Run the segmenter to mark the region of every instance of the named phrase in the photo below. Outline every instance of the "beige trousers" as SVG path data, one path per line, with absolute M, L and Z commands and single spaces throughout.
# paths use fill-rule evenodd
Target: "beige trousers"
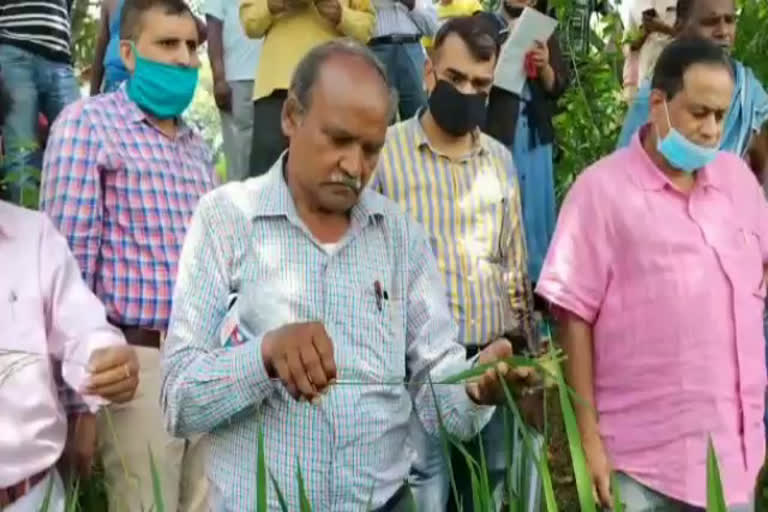
M 149 455 L 150 447 L 158 473 L 166 512 L 208 512 L 208 486 L 204 471 L 205 455 L 204 439 L 200 438 L 186 440 L 173 438 L 166 432 L 159 400 L 162 378 L 160 350 L 135 346 L 140 366 L 139 383 L 135 399 L 125 404 L 113 404 L 101 412 L 98 421 L 99 448 L 104 468 L 109 504 L 109 512 L 139 512 L 159 509 L 154 500 L 153 483 Z

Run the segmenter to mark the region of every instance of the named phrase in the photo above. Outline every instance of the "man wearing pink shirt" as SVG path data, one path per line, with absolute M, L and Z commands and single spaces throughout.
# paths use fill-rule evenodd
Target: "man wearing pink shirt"
M 0 494 L 0 510 L 7 512 L 37 512 L 49 494 L 48 512 L 63 512 L 65 497 L 62 482 L 54 466 L 62 455 L 67 435 L 67 411 L 77 409 L 87 409 L 94 413 L 106 401 L 125 402 L 132 399 L 138 382 L 138 364 L 133 349 L 125 345 L 122 334 L 107 322 L 104 308 L 82 280 L 78 266 L 64 239 L 44 215 L 0 201 L 0 359 Z M 0 123 L 9 106 L 0 82 Z M 60 398 L 71 399 L 66 405 Z
M 631 145 L 603 159 L 580 175 L 565 201 L 536 291 L 554 305 L 561 321 L 560 332 L 568 357 L 567 378 L 586 403 L 576 409 L 591 476 L 602 504 L 610 505 L 610 470 L 617 471 L 622 498 L 629 512 L 660 510 L 701 510 L 706 504 L 706 454 L 710 436 L 719 459 L 729 511 L 752 511 L 753 489 L 765 452 L 762 420 L 766 382 L 762 314 L 766 288 L 762 270 L 768 256 L 768 206 L 752 173 L 738 156 L 717 151 L 734 86 L 731 64 L 721 49 L 703 40 L 679 40 L 670 44 L 661 55 L 653 74 L 650 123 L 636 135 Z

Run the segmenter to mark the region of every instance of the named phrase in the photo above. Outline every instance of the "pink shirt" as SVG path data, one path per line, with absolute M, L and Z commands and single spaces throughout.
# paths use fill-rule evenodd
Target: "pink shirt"
M 63 237 L 57 233 L 48 219 L 41 214 L 0 201 L 0 328 L 0 488 L 10 486 L 54 465 L 62 453 L 66 436 L 66 414 L 58 393 L 55 368 L 61 361 L 61 376 L 72 390 L 80 389 L 88 376 L 85 367 L 92 351 L 97 348 L 125 343 L 122 334 L 107 323 L 104 307 L 83 282 L 79 268 Z M 100 403 L 95 397 L 81 397 L 93 412 Z
M 594 382 L 601 435 L 613 466 L 657 491 L 696 506 L 705 506 L 707 439 L 711 434 L 720 463 L 728 504 L 747 503 L 765 456 L 763 417 L 766 376 L 762 314 L 766 292 L 762 269 L 768 253 L 768 208 L 758 184 L 741 158 L 721 152 L 713 163 L 698 173 L 696 186 L 688 197 L 677 191 L 647 155 L 636 135 L 631 145 L 598 162 L 579 177 L 566 198 L 536 292 L 592 324 L 595 350 Z

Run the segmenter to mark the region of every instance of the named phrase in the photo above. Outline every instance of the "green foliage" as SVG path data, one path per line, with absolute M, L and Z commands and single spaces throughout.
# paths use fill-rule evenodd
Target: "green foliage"
M 557 197 L 561 200 L 578 174 L 602 157 L 613 151 L 626 113 L 626 104 L 622 98 L 621 71 L 623 60 L 620 50 L 621 28 L 616 14 L 606 16 L 600 31 L 601 39 L 611 42 L 600 49 L 591 47 L 587 53 L 581 54 L 571 51 L 572 84 L 559 102 L 560 112 L 554 119 L 555 131 L 557 139 L 556 182 Z
M 764 84 L 768 84 L 768 35 L 766 28 L 768 22 L 768 3 L 764 0 L 739 0 L 741 11 L 739 20 L 736 43 L 734 49 L 734 56 L 753 69 L 758 79 Z

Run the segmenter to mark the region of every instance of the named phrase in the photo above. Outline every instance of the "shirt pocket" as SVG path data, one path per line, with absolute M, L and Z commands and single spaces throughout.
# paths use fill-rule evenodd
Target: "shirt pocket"
M 15 291 L 10 291 L 2 300 L 0 308 L 0 324 L 3 328 L 2 344 L 0 348 L 0 376 L 8 372 L 5 378 L 12 378 L 16 376 L 28 383 L 34 378 L 41 379 L 36 384 L 47 381 L 50 375 L 49 369 L 51 356 L 58 358 L 62 355 L 50 353 L 46 340 L 46 331 L 42 300 L 38 297 L 17 295 Z
M 721 253 L 727 271 L 733 283 L 737 295 L 748 294 L 760 299 L 766 299 L 766 285 L 764 277 L 764 266 L 762 260 L 761 242 L 759 233 L 750 227 L 737 226 L 726 231 L 724 238 L 724 247 Z

